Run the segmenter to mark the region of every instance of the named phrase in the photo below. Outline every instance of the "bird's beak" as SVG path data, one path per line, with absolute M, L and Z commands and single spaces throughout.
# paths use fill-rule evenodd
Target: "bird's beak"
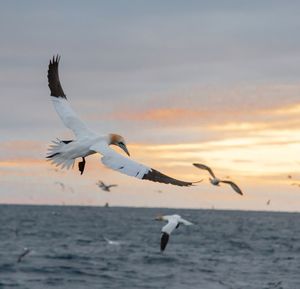
M 130 155 L 130 154 L 125 144 L 123 145 L 124 144 L 120 144 L 119 146 L 129 157 Z

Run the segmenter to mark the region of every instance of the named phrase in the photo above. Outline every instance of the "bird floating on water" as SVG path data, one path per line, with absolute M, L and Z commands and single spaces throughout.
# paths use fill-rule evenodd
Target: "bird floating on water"
M 105 185 L 103 181 L 99 180 L 96 184 L 97 184 L 99 188 L 100 188 L 104 191 L 110 192 L 110 188 L 112 187 L 116 187 L 118 186 L 117 184 Z
M 229 184 L 235 192 L 236 192 L 241 195 L 243 195 L 242 191 L 241 190 L 234 182 L 226 180 L 221 180 L 216 177 L 211 168 L 203 164 L 195 163 L 193 165 L 198 168 L 200 169 L 207 170 L 212 177 L 213 178 L 209 178 L 211 184 L 217 186 L 221 183 Z
M 68 140 L 57 140 L 50 146 L 49 153 L 47 157 L 54 164 L 58 167 L 69 169 L 74 163 L 77 158 L 82 158 L 82 161 L 77 164 L 81 175 L 84 171 L 86 162 L 85 157 L 99 152 L 102 156 L 101 161 L 106 166 L 121 173 L 140 179 L 180 186 L 190 186 L 194 183 L 178 180 L 161 173 L 154 169 L 139 163 L 113 150 L 110 146 L 115 145 L 119 147 L 129 156 L 129 152 L 127 148 L 126 143 L 123 137 L 117 134 L 102 135 L 93 131 L 78 117 L 69 104 L 69 103 L 60 83 L 58 67 L 59 66 L 60 56 L 51 58 L 48 68 L 48 85 L 50 89 L 52 102 L 57 113 L 66 127 L 73 131 L 76 139 Z
M 156 217 L 155 220 L 160 221 L 167 221 L 168 223 L 162 228 L 161 233 L 162 233 L 161 238 L 160 247 L 161 251 L 164 251 L 168 243 L 170 234 L 173 230 L 178 228 L 180 224 L 187 225 L 192 225 L 194 224 L 182 218 L 180 215 L 174 214 L 175 215 L 170 215 L 160 216 Z

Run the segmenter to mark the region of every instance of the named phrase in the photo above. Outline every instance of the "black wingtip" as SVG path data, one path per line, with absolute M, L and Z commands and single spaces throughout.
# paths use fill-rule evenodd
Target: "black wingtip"
M 143 175 L 142 179 L 149 180 L 154 182 L 158 182 L 162 183 L 175 185 L 180 186 L 185 186 L 187 187 L 192 186 L 193 183 L 192 182 L 188 182 L 175 179 L 164 174 L 154 169 L 152 169 L 147 172 L 147 173 Z
M 54 156 L 61 154 L 58 152 L 47 156 L 45 157 L 49 159 L 54 157 L 56 157 Z
M 163 231 L 161 238 L 161 240 L 160 247 L 162 253 L 165 249 L 169 240 L 169 234 L 168 234 L 164 232 Z
M 61 56 L 58 53 L 57 55 L 53 55 L 53 56 L 50 60 L 48 68 L 48 85 L 50 89 L 51 94 L 49 95 L 59 98 L 65 98 L 66 100 L 66 96 L 64 92 L 60 83 L 59 76 L 58 68 Z
M 48 64 L 53 65 L 53 64 L 56 65 L 54 64 L 58 65 L 60 61 L 61 56 L 58 54 L 54 55 L 53 56 L 50 60 L 50 63 Z

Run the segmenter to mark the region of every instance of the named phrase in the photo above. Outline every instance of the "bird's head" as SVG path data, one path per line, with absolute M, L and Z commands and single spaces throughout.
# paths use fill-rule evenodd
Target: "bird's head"
M 110 134 L 109 137 L 109 145 L 115 145 L 119 147 L 129 156 L 130 156 L 130 154 L 126 146 L 126 145 L 125 141 L 123 137 L 117 134 Z
M 163 215 L 159 215 L 155 217 L 155 220 L 158 221 L 163 221 L 164 220 L 164 216 Z

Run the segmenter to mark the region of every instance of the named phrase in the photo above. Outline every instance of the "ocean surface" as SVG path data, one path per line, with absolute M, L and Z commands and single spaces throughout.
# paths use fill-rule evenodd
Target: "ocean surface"
M 288 213 L 276 213 L 206 210 L 191 210 L 171 209 L 78 207 L 62 206 L 0 206 L 0 288 L 23 288 L 34 289 L 57 288 L 65 289 L 118 288 L 162 288 L 245 289 L 283 288 L 300 289 L 300 214 Z M 164 223 L 153 220 L 157 214 L 174 214 L 174 212 L 195 223 L 195 226 L 181 226 L 171 234 L 169 243 L 164 253 L 160 253 L 160 230 Z M 24 247 L 31 249 L 30 253 L 22 258 L 21 262 L 17 262 L 19 255 L 23 253 Z M 119 242 L 110 245 L 105 238 Z

